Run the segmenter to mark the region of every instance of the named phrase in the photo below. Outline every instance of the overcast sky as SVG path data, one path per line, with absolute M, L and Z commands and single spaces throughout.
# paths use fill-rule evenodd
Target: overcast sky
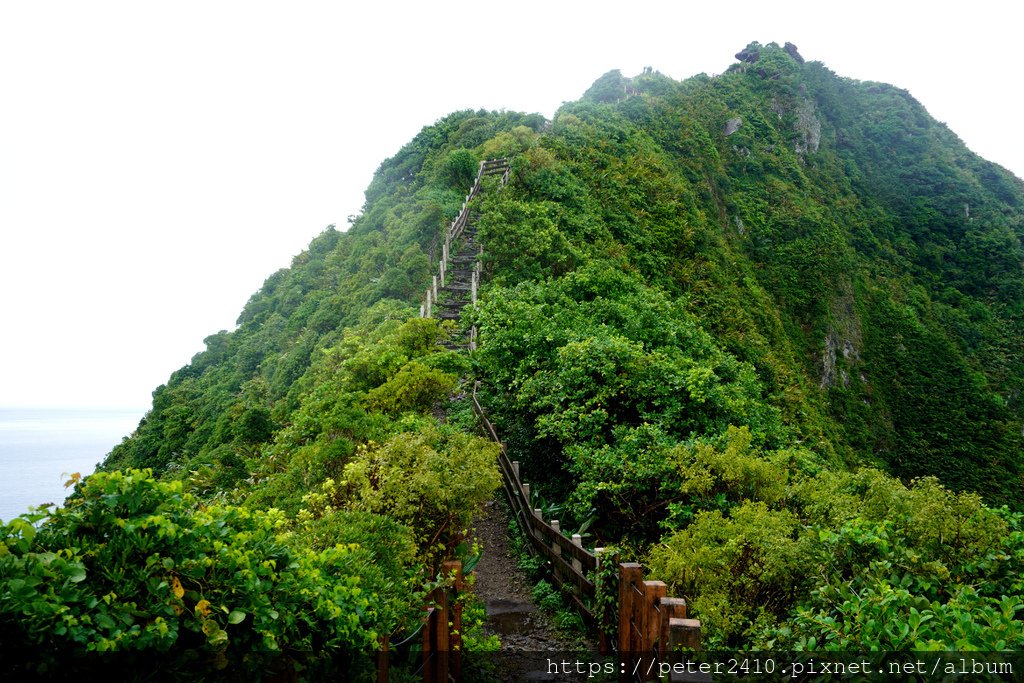
M 358 213 L 373 170 L 426 125 L 454 110 L 473 108 L 521 110 L 551 116 L 562 102 L 576 99 L 598 76 L 615 67 L 632 76 L 648 65 L 677 79 L 724 72 L 747 42 L 794 42 L 807 60 L 819 60 L 842 76 L 889 82 L 907 89 L 975 151 L 1024 177 L 1018 42 L 1024 12 L 1016 2 L 961 2 L 957 11 L 935 2 L 731 2 L 727 3 L 625 2 L 260 2 L 0 1 L 0 390 L 0 406 L 120 406 L 147 409 L 151 391 L 203 347 L 204 336 L 231 327 L 250 294 L 330 223 L 345 227 L 347 215 Z

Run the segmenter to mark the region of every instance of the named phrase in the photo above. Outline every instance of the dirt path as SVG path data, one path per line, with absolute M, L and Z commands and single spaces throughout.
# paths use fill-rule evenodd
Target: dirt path
M 501 681 L 530 681 L 567 680 L 565 676 L 548 674 L 547 659 L 561 660 L 567 653 L 589 650 L 588 645 L 564 636 L 555 628 L 547 614 L 541 611 L 532 600 L 531 591 L 533 585 L 518 565 L 518 560 L 510 545 L 506 510 L 501 499 L 486 504 L 475 520 L 476 538 L 483 548 L 483 555 L 475 570 L 476 580 L 474 592 L 486 606 L 487 618 L 484 626 L 488 633 L 498 635 L 502 644 L 501 655 L 496 659 L 501 663 L 496 673 Z
M 518 566 L 518 562 L 511 549 L 506 517 L 499 501 L 488 502 L 475 521 L 477 539 L 485 551 L 476 569 L 476 583 L 474 591 L 487 607 L 487 631 L 500 636 L 503 651 L 540 651 L 563 648 L 565 644 L 559 642 L 556 632 L 546 615 L 537 608 L 531 597 L 532 584 Z

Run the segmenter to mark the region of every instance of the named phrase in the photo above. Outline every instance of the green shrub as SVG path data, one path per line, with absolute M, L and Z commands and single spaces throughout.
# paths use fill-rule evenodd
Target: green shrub
M 278 510 L 256 511 L 221 505 L 201 505 L 176 482 L 157 482 L 149 471 L 98 473 L 87 479 L 68 506 L 45 516 L 38 534 L 27 519 L 16 519 L 0 528 L 0 639 L 4 643 L 5 666 L 19 662 L 25 671 L 39 674 L 56 671 L 74 661 L 98 663 L 98 653 L 140 653 L 136 663 L 164 672 L 183 671 L 201 672 L 226 668 L 251 675 L 284 658 L 309 666 L 347 656 L 376 644 L 374 596 L 361 587 L 357 568 L 346 563 L 354 549 L 339 545 L 314 551 L 286 529 L 286 520 Z
M 440 370 L 430 368 L 416 361 L 411 361 L 385 383 L 367 393 L 366 404 L 369 409 L 394 414 L 411 410 L 421 412 L 427 411 L 436 403 L 446 398 L 455 386 L 456 377 L 445 373 Z
M 789 606 L 793 595 L 808 578 L 808 542 L 801 532 L 800 520 L 790 511 L 771 510 L 762 502 L 745 502 L 732 510 L 728 517 L 718 510 L 699 513 L 689 527 L 670 536 L 652 552 L 650 559 L 652 574 L 670 583 L 674 594 L 684 594 L 707 630 L 710 644 L 734 644 L 756 619 L 762 609 L 778 612 Z
M 490 441 L 450 429 L 439 429 L 425 423 L 415 431 L 398 434 L 382 444 L 371 443 L 360 447 L 354 458 L 344 469 L 345 505 L 352 509 L 387 515 L 412 528 L 421 551 L 431 556 L 461 539 L 477 509 L 491 497 L 501 483 L 497 463 L 498 446 Z

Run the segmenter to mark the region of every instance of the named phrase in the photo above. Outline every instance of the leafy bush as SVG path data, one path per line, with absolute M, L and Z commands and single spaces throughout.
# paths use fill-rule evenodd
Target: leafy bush
M 295 530 L 317 551 L 341 545 L 351 550 L 344 560 L 345 570 L 360 576 L 361 587 L 374 595 L 374 610 L 377 630 L 384 634 L 393 635 L 422 619 L 422 608 L 428 592 L 423 579 L 426 571 L 418 553 L 412 530 L 389 517 L 368 512 L 334 508 L 332 504 L 338 500 L 339 492 L 334 479 L 327 479 L 318 490 L 303 496 L 304 507 L 299 512 L 295 521 Z
M 176 482 L 157 482 L 149 471 L 98 473 L 87 479 L 69 506 L 44 516 L 38 534 L 27 519 L 16 519 L 0 528 L 0 639 L 4 643 L 5 667 L 18 657 L 25 672 L 43 674 L 75 661 L 99 663 L 98 653 L 139 653 L 135 663 L 147 670 L 203 672 L 231 667 L 233 673 L 255 675 L 266 666 L 291 660 L 307 666 L 331 661 L 376 644 L 374 596 L 361 588 L 358 568 L 347 564 L 353 548 L 339 545 L 314 551 L 286 529 L 286 521 L 280 511 L 254 511 L 224 505 L 201 505 Z
M 677 444 L 697 434 L 718 435 L 732 424 L 745 425 L 751 441 L 758 445 L 781 442 L 789 436 L 776 410 L 763 400 L 753 368 L 721 349 L 685 309 L 660 290 L 616 269 L 612 263 L 593 261 L 560 279 L 490 290 L 478 317 L 483 343 L 478 355 L 482 369 L 507 400 L 491 401 L 500 420 L 510 416 L 527 423 L 524 451 L 561 448 L 566 457 L 563 485 L 574 516 L 583 520 L 596 507 L 602 531 L 615 539 L 626 533 L 651 536 L 668 513 L 668 505 L 680 498 L 680 477 L 671 452 Z M 534 465 L 528 452 L 520 456 L 527 475 L 551 478 L 550 457 Z
M 431 557 L 459 542 L 477 509 L 491 497 L 501 483 L 497 463 L 498 446 L 491 441 L 453 430 L 423 424 L 415 431 L 398 434 L 382 444 L 371 443 L 360 447 L 355 457 L 345 468 L 343 476 L 347 494 L 344 504 L 353 509 L 388 515 L 411 528 L 423 553 Z
M 809 550 L 796 515 L 788 511 L 770 510 L 763 502 L 745 502 L 732 510 L 728 517 L 718 510 L 699 513 L 689 527 L 672 535 L 652 553 L 651 564 L 653 574 L 664 579 L 685 596 L 707 630 L 709 646 L 735 644 L 765 610 L 778 614 L 788 607 L 808 576 Z
M 385 383 L 367 393 L 366 404 L 369 409 L 392 414 L 399 414 L 406 411 L 427 411 L 436 403 L 445 399 L 454 387 L 457 378 L 436 369 L 430 368 L 416 361 L 411 361 Z
M 671 534 L 648 557 L 654 574 L 670 583 L 672 590 L 685 596 L 706 628 L 709 644 L 734 646 L 745 642 L 768 648 L 860 650 L 881 649 L 1015 649 L 1024 642 L 1019 612 L 1024 609 L 1024 543 L 1019 514 L 987 509 L 974 494 L 953 494 L 928 477 L 908 486 L 874 469 L 850 473 L 798 468 L 796 459 L 788 469 L 789 482 L 776 480 L 772 487 L 726 487 L 727 498 L 746 492 L 746 500 L 721 510 L 699 511 L 688 526 Z M 715 455 L 707 474 L 690 480 L 700 491 L 716 479 L 716 472 L 742 472 L 747 456 L 737 449 Z

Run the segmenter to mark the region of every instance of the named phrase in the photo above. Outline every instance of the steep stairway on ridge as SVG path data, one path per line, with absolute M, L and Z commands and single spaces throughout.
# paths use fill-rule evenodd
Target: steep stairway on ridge
M 531 594 L 531 583 L 519 566 L 510 546 L 507 512 L 501 501 L 497 499 L 481 510 L 474 521 L 475 537 L 484 548 L 484 555 L 474 571 L 477 575 L 475 593 L 485 604 L 487 613 L 486 630 L 501 637 L 503 652 L 510 656 L 502 660 L 500 681 L 537 680 L 553 680 L 521 655 L 545 651 L 563 653 L 579 649 L 580 644 L 563 640 L 551 623 L 550 618 L 534 604 Z M 436 275 L 426 293 L 420 316 L 459 321 L 465 307 L 475 305 L 481 272 L 482 245 L 478 238 L 476 222 L 479 217 L 474 201 L 483 190 L 482 179 L 488 176 L 501 174 L 499 188 L 507 182 L 510 170 L 507 158 L 481 161 L 476 179 L 457 218 L 447 228 Z M 445 342 L 446 348 L 476 350 L 476 329 L 472 326 L 464 339 Z
M 474 201 L 483 190 L 483 178 L 500 174 L 499 186 L 504 186 L 508 179 L 510 167 L 507 159 L 494 159 L 480 162 L 477 176 L 456 219 L 446 229 L 438 271 L 426 293 L 424 302 L 421 306 L 421 317 L 435 317 L 442 320 L 459 320 L 463 309 L 469 305 L 475 304 L 481 271 L 482 246 L 477 239 L 476 221 L 479 215 L 474 206 Z M 446 347 L 454 349 L 475 349 L 476 329 L 471 327 L 465 342 L 447 342 Z M 453 246 L 457 250 L 452 253 Z

